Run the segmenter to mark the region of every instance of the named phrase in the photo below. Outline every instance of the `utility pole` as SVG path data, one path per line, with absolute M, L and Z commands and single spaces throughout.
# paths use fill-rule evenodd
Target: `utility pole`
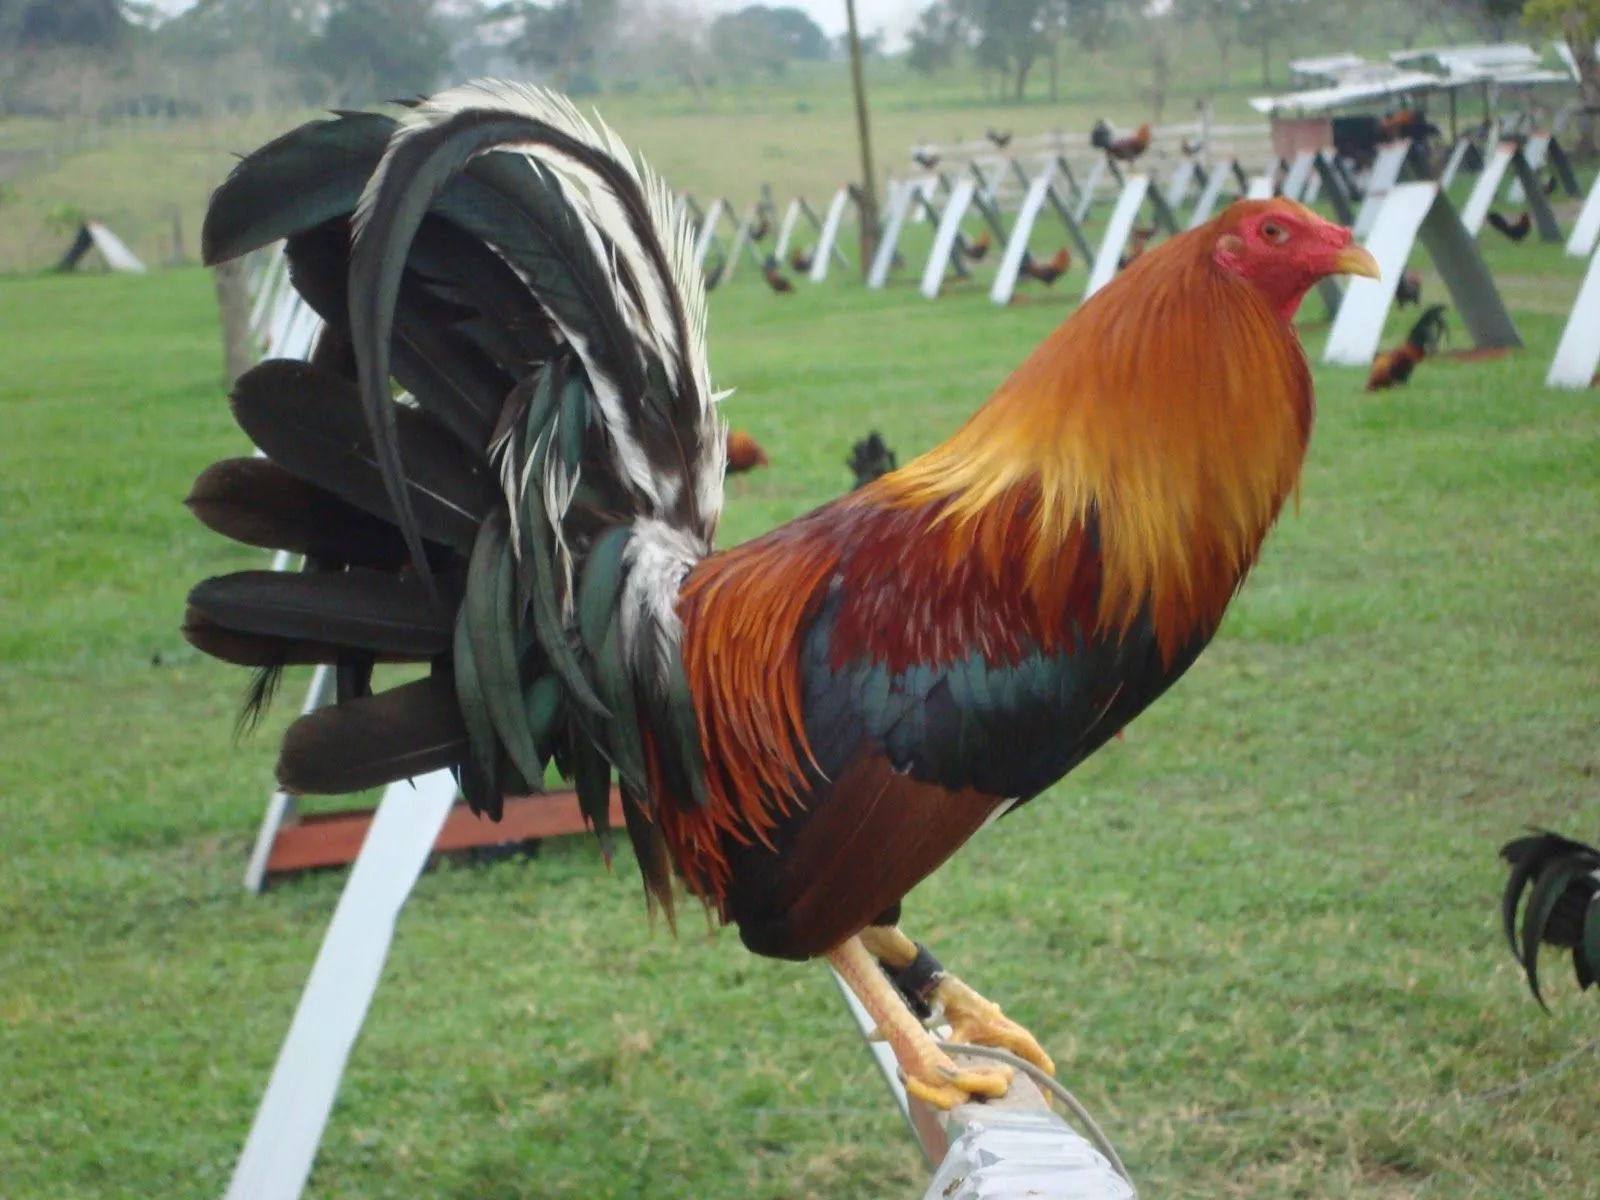
M 862 181 L 859 195 L 860 249 L 861 268 L 864 276 L 868 273 L 876 247 L 878 228 L 876 189 L 859 33 L 854 0 L 845 0 L 848 24 L 848 35 L 862 168 Z

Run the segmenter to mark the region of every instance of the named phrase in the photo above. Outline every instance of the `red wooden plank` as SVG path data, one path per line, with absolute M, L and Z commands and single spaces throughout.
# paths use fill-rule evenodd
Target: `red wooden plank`
M 475 815 L 462 802 L 450 813 L 435 845 L 436 853 L 585 833 L 586 829 L 574 792 L 553 792 L 548 794 L 506 799 L 503 817 L 498 823 Z M 269 876 L 311 869 L 349 865 L 359 852 L 372 818 L 372 810 L 362 809 L 309 814 L 279 832 L 266 868 Z M 614 789 L 611 801 L 611 823 L 619 828 L 623 822 L 620 797 Z

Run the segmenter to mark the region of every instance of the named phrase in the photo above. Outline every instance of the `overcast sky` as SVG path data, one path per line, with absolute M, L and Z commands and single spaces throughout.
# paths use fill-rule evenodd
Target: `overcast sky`
M 917 13 L 927 0 L 857 0 L 857 16 L 865 34 L 883 27 L 889 34 L 891 43 L 898 43 L 914 21 Z M 842 33 L 845 27 L 844 0 L 763 0 L 770 5 L 791 4 L 807 12 L 830 36 Z M 741 8 L 750 0 L 691 0 L 696 6 L 709 13 Z M 153 0 L 154 7 L 170 14 L 178 13 L 192 6 L 195 0 Z

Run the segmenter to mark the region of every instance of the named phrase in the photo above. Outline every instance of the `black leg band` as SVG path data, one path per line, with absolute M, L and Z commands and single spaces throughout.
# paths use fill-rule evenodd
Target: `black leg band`
M 889 978 L 919 1020 L 926 1021 L 932 1014 L 933 993 L 945 975 L 942 965 L 921 943 L 913 943 L 916 947 L 916 956 L 910 964 L 899 970 L 892 969 L 880 962 Z

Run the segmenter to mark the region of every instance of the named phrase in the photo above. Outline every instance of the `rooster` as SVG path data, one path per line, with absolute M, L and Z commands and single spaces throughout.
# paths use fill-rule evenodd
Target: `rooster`
M 1136 227 L 1131 230 L 1127 247 L 1119 258 L 1118 271 L 1125 270 L 1144 253 L 1157 231 L 1153 227 Z
M 896 469 L 898 464 L 895 454 L 875 429 L 864 439 L 855 443 L 847 463 L 855 478 L 854 490 L 858 490 L 882 476 Z
M 1422 278 L 1416 270 L 1405 270 L 1397 284 L 1395 297 L 1397 309 L 1413 305 L 1420 305 L 1422 294 Z
M 1378 272 L 1347 231 L 1288 201 L 1246 202 L 1163 244 L 1081 306 L 943 445 L 869 484 L 738 547 L 714 553 L 727 447 L 704 344 L 706 304 L 688 229 L 663 182 L 559 95 L 525 85 L 480 81 L 420 100 L 401 117 L 348 113 L 300 127 L 241 161 L 211 201 L 203 245 L 213 264 L 286 238 L 293 283 L 326 322 L 333 351 L 311 363 L 265 362 L 239 379 L 232 408 L 266 457 L 218 463 L 201 477 L 194 509 L 209 526 L 244 543 L 305 553 L 311 571 L 248 571 L 199 583 L 190 594 L 184 633 L 202 652 L 273 675 L 289 663 L 336 663 L 337 700 L 289 726 L 276 771 L 289 793 L 340 794 L 451 767 L 471 808 L 498 818 L 504 797 L 535 789 L 550 762 L 573 780 L 581 808 L 607 848 L 613 773 L 647 898 L 673 922 L 678 882 L 761 956 L 831 962 L 871 1013 L 916 1095 L 943 1108 L 1007 1090 L 1009 1067 L 956 1068 L 878 965 L 942 1011 L 957 1040 L 1005 1046 L 1048 1069 L 1051 1060 L 1027 1032 L 926 954 L 899 927 L 902 898 L 988 821 L 1046 791 L 1173 685 L 1210 641 L 1300 475 L 1313 417 L 1312 374 L 1290 321 L 1308 288 L 1327 274 Z M 373 694 L 373 661 L 424 664 L 420 679 Z
M 1012 131 L 1001 132 L 991 127 L 986 132 L 987 139 L 999 149 L 1003 150 L 1007 148 L 1012 140 Z
M 1519 243 L 1525 240 L 1531 230 L 1531 213 L 1526 209 L 1514 223 L 1499 212 L 1492 210 L 1487 215 L 1488 223 L 1511 241 Z
M 938 166 L 941 160 L 939 154 L 920 148 L 912 152 L 912 160 L 926 170 L 932 171 Z
M 1435 305 L 1425 310 L 1408 334 L 1406 340 L 1396 349 L 1380 353 L 1374 361 L 1367 385 L 1367 392 L 1385 390 L 1408 381 L 1418 363 L 1435 351 L 1445 331 L 1444 315 L 1447 306 Z
M 1195 158 L 1202 154 L 1206 145 L 1205 139 L 1201 137 L 1183 139 L 1180 146 L 1182 152 L 1186 157 Z
M 751 226 L 748 233 L 749 241 L 757 243 L 764 241 L 770 234 L 770 220 L 764 212 Z
M 794 292 L 794 285 L 779 269 L 776 259 L 769 256 L 763 267 L 763 276 L 772 291 L 781 294 L 789 294 Z
M 1544 1006 L 1538 979 L 1538 955 L 1541 944 L 1571 950 L 1576 977 L 1581 991 L 1600 982 L 1600 849 L 1543 831 L 1508 843 L 1500 852 L 1512 869 L 1503 898 L 1503 923 L 1513 954 L 1523 966 L 1532 995 Z M 1519 944 L 1516 918 L 1524 891 L 1527 895 Z
M 813 251 L 808 251 L 800 247 L 796 247 L 791 250 L 789 261 L 791 267 L 797 272 L 802 274 L 810 272 L 813 261 Z
M 964 244 L 963 251 L 966 258 L 973 262 L 983 261 L 992 245 L 991 233 L 985 229 L 973 240 Z
M 1122 138 L 1114 138 L 1114 131 L 1109 124 L 1102 120 L 1096 123 L 1091 134 L 1091 146 L 1102 150 L 1113 159 L 1125 162 L 1132 162 L 1142 156 L 1148 148 L 1151 140 L 1151 126 L 1147 123 L 1141 124 L 1133 134 Z
M 1048 260 L 1040 262 L 1029 257 L 1025 258 L 1020 268 L 1020 274 L 1038 281 L 1047 286 L 1052 286 L 1056 280 L 1068 270 L 1071 260 L 1070 252 L 1066 247 L 1062 247 Z
M 730 475 L 745 473 L 760 467 L 770 466 L 770 460 L 764 450 L 752 436 L 739 430 L 729 430 L 726 441 L 726 456 L 727 462 L 726 473 Z

